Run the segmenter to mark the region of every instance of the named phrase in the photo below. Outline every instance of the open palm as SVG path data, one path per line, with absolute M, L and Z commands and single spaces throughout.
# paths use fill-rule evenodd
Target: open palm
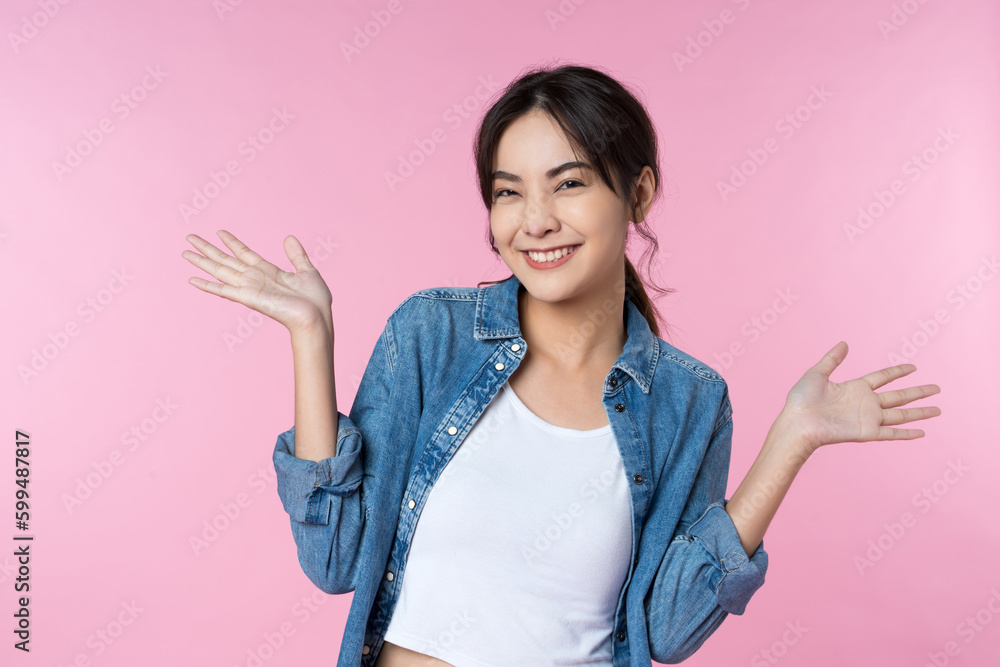
M 325 282 L 309 260 L 300 242 L 293 236 L 285 237 L 284 250 L 297 272 L 286 272 L 261 257 L 227 231 L 219 230 L 218 235 L 234 255 L 228 255 L 195 234 L 186 237 L 202 254 L 185 249 L 182 256 L 220 281 L 216 283 L 192 276 L 188 281 L 199 289 L 242 304 L 279 322 L 294 332 L 324 323 L 331 328 L 330 313 L 332 296 Z
M 897 425 L 933 417 L 942 413 L 938 407 L 898 408 L 908 403 L 940 392 L 940 387 L 931 384 L 878 393 L 874 390 L 917 369 L 913 364 L 902 364 L 869 373 L 861 377 L 842 383 L 831 382 L 829 376 L 847 356 L 848 344 L 841 340 L 814 366 L 808 370 L 789 392 L 783 414 L 794 422 L 797 430 L 812 450 L 824 445 L 842 442 L 862 442 L 876 440 L 913 439 L 924 436 L 923 430 L 892 428 Z

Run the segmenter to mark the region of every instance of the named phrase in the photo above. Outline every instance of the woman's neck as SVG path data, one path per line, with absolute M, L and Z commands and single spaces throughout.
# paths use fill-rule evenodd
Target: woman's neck
M 518 291 L 518 309 L 521 332 L 536 361 L 544 359 L 571 373 L 597 367 L 604 369 L 610 368 L 621 353 L 627 339 L 624 317 L 625 300 L 624 292 L 611 289 L 569 301 L 549 303 L 534 299 L 522 286 Z

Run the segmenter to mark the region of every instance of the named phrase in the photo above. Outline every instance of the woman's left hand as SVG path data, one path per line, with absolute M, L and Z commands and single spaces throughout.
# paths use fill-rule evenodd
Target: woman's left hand
M 942 411 L 936 406 L 902 409 L 898 407 L 940 392 L 940 386 L 930 384 L 877 393 L 873 390 L 917 370 L 914 364 L 902 364 L 869 373 L 859 378 L 840 383 L 831 382 L 829 376 L 847 357 L 848 345 L 844 340 L 836 345 L 792 387 L 788 394 L 785 406 L 779 418 L 792 426 L 793 431 L 799 434 L 810 453 L 821 446 L 833 443 L 915 439 L 925 435 L 921 429 L 892 428 L 897 425 L 938 416 Z

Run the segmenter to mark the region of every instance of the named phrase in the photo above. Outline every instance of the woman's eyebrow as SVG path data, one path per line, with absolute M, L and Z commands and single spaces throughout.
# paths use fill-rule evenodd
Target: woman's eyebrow
M 578 161 L 570 161 L 562 164 L 547 171 L 546 178 L 551 180 L 564 171 L 575 168 L 588 169 L 593 169 L 590 165 L 584 162 Z M 517 183 L 519 183 L 523 180 L 518 176 L 509 172 L 501 170 L 495 170 L 492 175 L 493 180 L 502 179 Z

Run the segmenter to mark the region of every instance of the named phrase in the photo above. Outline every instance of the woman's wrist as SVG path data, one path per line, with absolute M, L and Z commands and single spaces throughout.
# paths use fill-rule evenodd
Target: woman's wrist
M 773 423 L 764 444 L 777 442 L 787 460 L 797 460 L 801 466 L 814 453 L 817 448 L 812 442 L 810 435 L 802 426 L 799 420 L 792 414 L 783 409 Z
M 332 341 L 334 335 L 332 319 L 332 314 L 328 311 L 324 312 L 318 312 L 315 316 L 305 323 L 293 327 L 289 327 L 289 331 L 292 341 L 314 339 L 320 337 L 325 337 Z

